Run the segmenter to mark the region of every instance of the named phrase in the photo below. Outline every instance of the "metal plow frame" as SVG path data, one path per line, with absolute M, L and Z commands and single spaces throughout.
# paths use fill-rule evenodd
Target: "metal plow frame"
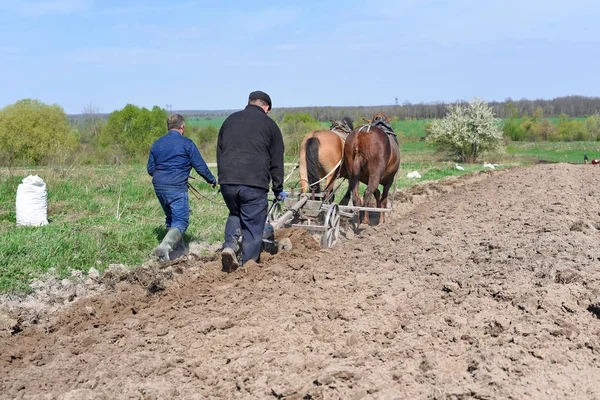
M 332 248 L 336 243 L 339 237 L 341 217 L 351 219 L 354 229 L 356 229 L 357 223 L 356 219 L 360 211 L 379 212 L 386 212 L 391 211 L 391 207 L 385 209 L 368 207 L 341 206 L 336 203 L 327 203 L 321 200 L 316 200 L 320 194 L 300 194 L 297 198 L 287 197 L 283 203 L 279 202 L 275 202 L 268 211 L 268 220 L 275 230 L 285 227 L 295 227 L 317 232 L 322 232 L 320 241 L 321 247 L 328 248 Z

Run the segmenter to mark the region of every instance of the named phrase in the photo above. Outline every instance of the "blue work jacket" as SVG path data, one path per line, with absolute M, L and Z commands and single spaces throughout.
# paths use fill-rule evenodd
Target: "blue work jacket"
M 158 139 L 152 146 L 150 152 L 147 167 L 148 174 L 152 176 L 152 182 L 156 191 L 187 191 L 188 177 L 193 166 L 196 172 L 210 184 L 216 183 L 216 179 L 212 174 L 194 142 L 188 138 L 184 137 L 181 133 L 175 130 L 170 130 L 167 134 Z

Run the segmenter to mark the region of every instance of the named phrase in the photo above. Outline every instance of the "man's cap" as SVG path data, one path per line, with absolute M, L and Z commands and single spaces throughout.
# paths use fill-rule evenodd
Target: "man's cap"
M 254 91 L 250 93 L 249 97 L 249 101 L 257 99 L 261 100 L 268 104 L 269 108 L 269 111 L 272 107 L 272 104 L 270 96 L 266 93 L 262 91 Z

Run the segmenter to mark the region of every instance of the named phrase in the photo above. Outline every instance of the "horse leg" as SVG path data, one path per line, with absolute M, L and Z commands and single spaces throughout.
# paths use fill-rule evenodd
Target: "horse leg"
M 340 205 L 348 205 L 352 192 L 350 188 L 351 187 L 349 187 L 346 192 L 341 201 L 340 200 Z
M 387 209 L 387 202 L 389 191 L 393 183 L 394 182 L 386 183 L 383 187 L 383 191 L 381 197 L 380 207 L 385 209 L 386 207 Z M 385 212 L 380 213 L 381 216 L 380 221 L 380 223 L 386 222 L 385 221 Z
M 301 193 L 305 193 L 308 192 L 308 184 L 309 186 L 307 169 L 306 150 L 306 137 L 302 143 L 300 148 L 299 159 L 299 169 L 300 181 Z
M 377 209 L 378 208 L 380 208 L 381 193 L 378 187 L 374 192 L 374 195 Z M 380 218 L 381 214 L 382 213 L 374 212 L 371 216 L 372 219 L 373 217 L 378 221 L 380 221 Z M 379 222 L 376 223 L 379 224 Z
M 325 198 L 328 198 L 331 193 L 333 192 L 335 181 L 335 179 L 337 175 L 336 173 L 332 173 L 326 180 L 326 183 L 324 191 L 325 193 Z M 335 194 L 333 194 L 331 198 L 331 203 L 335 202 Z
M 359 187 L 359 181 L 358 177 L 352 177 L 350 180 L 349 185 L 349 189 L 348 189 L 352 194 L 353 207 L 361 206 L 362 203 L 360 198 Z
M 363 207 L 370 207 L 371 201 L 371 197 L 378 189 L 378 185 L 379 183 L 375 176 L 369 176 L 369 182 L 363 196 Z M 364 212 L 364 217 L 363 222 L 369 225 L 369 211 Z
M 380 190 L 378 188 L 373 192 L 375 199 L 376 203 L 376 207 L 379 208 L 380 208 L 380 204 L 381 196 Z

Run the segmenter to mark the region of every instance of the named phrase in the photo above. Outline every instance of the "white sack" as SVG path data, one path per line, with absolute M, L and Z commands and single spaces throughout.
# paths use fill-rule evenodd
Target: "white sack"
M 421 176 L 418 171 L 414 171 L 407 174 L 408 179 L 409 178 L 421 178 Z
M 40 226 L 48 224 L 47 215 L 47 194 L 46 185 L 42 179 L 38 176 L 29 175 L 28 177 L 24 178 L 22 182 L 18 187 L 16 197 L 16 220 L 17 226 Z

